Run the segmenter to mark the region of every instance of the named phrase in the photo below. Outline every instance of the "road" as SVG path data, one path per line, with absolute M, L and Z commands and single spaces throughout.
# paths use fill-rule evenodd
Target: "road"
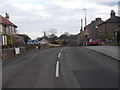
M 106 56 L 99 53 L 97 53 L 89 49 L 82 47 L 64 47 L 66 48 L 61 47 L 59 48 L 53 48 L 42 50 L 34 51 L 24 55 L 16 57 L 15 58 L 3 63 L 2 71 L 3 73 L 3 88 L 118 88 L 118 66 L 119 62 L 118 61 Z

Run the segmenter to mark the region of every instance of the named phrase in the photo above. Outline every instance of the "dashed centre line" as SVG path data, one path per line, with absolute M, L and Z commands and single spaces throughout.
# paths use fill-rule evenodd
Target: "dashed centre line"
M 60 72 L 59 68 L 60 70 L 60 61 L 58 60 L 56 64 L 56 69 L 55 76 L 57 79 L 60 75 L 58 74 L 60 74 L 59 70 Z M 59 58 L 60 58 L 62 53 L 65 48 L 64 48 L 59 52 L 58 57 Z
M 61 51 L 58 55 L 58 58 L 62 57 L 61 56 Z
M 64 49 L 64 48 L 61 50 L 61 53 Z
M 54 76 L 59 77 L 59 61 L 57 61 L 56 68 L 56 75 Z
M 62 53 L 65 48 L 61 49 L 61 50 L 58 55 L 58 58 L 60 58 Z

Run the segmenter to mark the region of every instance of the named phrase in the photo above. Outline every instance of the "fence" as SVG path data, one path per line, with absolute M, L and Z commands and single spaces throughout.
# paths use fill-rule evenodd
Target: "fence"
M 118 43 L 118 41 L 114 39 L 112 40 L 106 40 L 105 43 L 107 45 L 112 45 L 116 46 L 120 45 L 120 43 Z

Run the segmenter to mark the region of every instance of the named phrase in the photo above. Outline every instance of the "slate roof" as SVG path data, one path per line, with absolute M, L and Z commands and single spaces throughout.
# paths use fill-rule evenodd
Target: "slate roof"
M 120 17 L 116 16 L 115 16 L 113 17 L 112 17 L 103 22 L 104 23 L 98 24 L 101 25 L 105 23 L 120 23 Z

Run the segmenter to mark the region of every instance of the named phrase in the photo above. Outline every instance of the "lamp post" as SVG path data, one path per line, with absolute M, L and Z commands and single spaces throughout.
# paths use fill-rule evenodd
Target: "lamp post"
M 86 14 L 86 9 L 87 8 L 83 9 L 85 12 L 85 30 L 84 31 L 86 32 L 84 32 L 86 44 L 86 47 L 88 45 L 87 40 L 88 36 L 88 32 L 86 28 L 87 21 Z
M 86 9 L 87 8 L 83 9 L 85 12 L 85 28 L 86 26 L 87 21 L 86 14 Z

